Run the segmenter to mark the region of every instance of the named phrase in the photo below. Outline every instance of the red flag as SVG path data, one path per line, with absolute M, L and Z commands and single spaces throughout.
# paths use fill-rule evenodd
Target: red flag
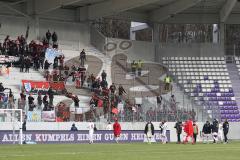
M 100 98 L 98 101 L 98 107 L 103 107 L 103 102 Z
M 117 114 L 118 114 L 118 109 L 117 108 L 113 108 L 112 111 L 112 113 Z
M 63 119 L 59 117 L 57 117 L 56 120 L 56 122 L 63 122 Z

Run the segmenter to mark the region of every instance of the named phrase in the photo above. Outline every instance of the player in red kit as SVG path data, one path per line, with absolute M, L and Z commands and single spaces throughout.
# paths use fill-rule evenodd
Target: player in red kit
M 188 138 L 190 137 L 192 141 L 192 144 L 196 143 L 194 142 L 193 133 L 193 122 L 190 118 L 189 120 L 185 122 L 184 127 L 184 131 L 186 134 L 186 136 L 184 140 L 184 144 L 188 142 Z
M 118 143 L 119 138 L 121 133 L 121 125 L 119 124 L 117 119 L 116 119 L 114 124 L 113 125 L 113 130 L 116 143 Z

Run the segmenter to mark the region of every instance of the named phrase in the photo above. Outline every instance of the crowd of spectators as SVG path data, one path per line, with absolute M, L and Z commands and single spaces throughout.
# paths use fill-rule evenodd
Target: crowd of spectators
M 19 62 L 15 65 L 19 65 L 20 69 L 20 72 L 29 72 L 29 68 L 33 66 L 35 70 L 37 70 L 44 67 L 44 63 L 45 53 L 46 49 L 52 46 L 54 48 L 58 48 L 57 41 L 57 36 L 56 32 L 52 32 L 54 33 L 52 34 L 48 31 L 42 41 L 34 40 L 32 40 L 29 44 L 27 41 L 27 36 L 22 36 L 24 35 L 19 36 L 15 39 L 11 39 L 9 35 L 5 38 L 3 43 L 0 43 L 0 53 L 1 55 L 14 56 L 19 57 Z M 51 41 L 50 41 L 52 38 L 52 44 Z
M 146 112 L 144 113 L 141 105 L 135 105 L 128 100 L 126 91 L 120 83 L 117 87 L 113 82 L 109 87 L 107 80 L 107 73 L 103 70 L 99 78 L 92 74 L 88 75 L 86 73 L 85 63 L 87 60 L 85 50 L 82 50 L 79 57 L 80 62 L 79 66 L 72 65 L 70 67 L 64 64 L 64 54 L 55 58 L 53 64 L 45 60 L 45 51 L 51 44 L 53 48 L 58 48 L 58 35 L 54 32 L 52 33 L 48 30 L 42 42 L 32 41 L 28 44 L 26 38 L 22 35 L 15 40 L 11 40 L 9 36 L 6 37 L 3 44 L 0 43 L 0 54 L 15 56 L 19 57 L 19 62 L 20 72 L 29 72 L 29 68 L 33 66 L 35 70 L 43 69 L 46 81 L 53 82 L 66 82 L 70 79 L 74 83 L 76 88 L 83 88 L 86 80 L 87 88 L 92 92 L 92 96 L 90 103 L 91 108 L 90 111 L 91 116 L 97 120 L 102 115 L 110 121 L 116 118 L 126 121 L 134 121 L 154 120 L 153 117 L 158 121 L 163 119 L 170 121 L 176 121 L 176 113 L 180 116 L 190 115 L 194 117 L 194 111 L 188 112 L 184 110 L 177 110 L 176 101 L 172 95 L 171 100 L 171 110 L 165 110 L 158 107 L 155 109 L 151 108 Z M 27 96 L 24 90 L 20 93 L 20 98 L 18 102 L 18 107 L 24 109 L 27 102 L 29 112 L 35 109 L 39 109 L 45 111 L 50 111 L 54 109 L 53 103 L 54 93 L 51 86 L 47 92 L 43 94 L 39 92 L 36 99 L 31 93 Z M 141 76 L 142 74 L 143 61 L 141 60 L 131 62 L 132 75 L 136 75 Z M 6 99 L 6 95 L 1 95 L 1 104 L 6 104 L 7 101 L 10 106 L 10 108 L 14 108 L 14 98 L 12 93 L 10 92 L 7 100 Z M 71 93 L 66 92 L 66 96 L 72 99 L 76 108 L 79 107 L 79 100 L 78 96 Z M 61 103 L 58 105 L 59 115 L 65 115 L 71 111 L 63 109 L 64 104 Z M 158 95 L 158 106 L 161 106 L 162 97 Z M 62 118 L 65 122 L 69 120 L 69 115 Z M 53 71 L 49 71 L 52 64 Z M 119 105 L 124 106 L 119 110 Z
M 28 107 L 28 111 L 38 110 L 45 111 L 49 111 L 54 110 L 53 99 L 54 101 L 54 92 L 51 87 L 50 87 L 46 93 L 44 94 L 43 94 L 40 92 L 38 92 L 37 97 L 35 96 L 31 93 L 29 93 L 28 98 L 24 88 L 20 94 L 20 97 L 18 101 L 18 108 L 21 109 L 25 109 L 25 107 Z

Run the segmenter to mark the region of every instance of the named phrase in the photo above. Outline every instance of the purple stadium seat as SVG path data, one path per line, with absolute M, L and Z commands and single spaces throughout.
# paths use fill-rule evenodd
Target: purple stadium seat
M 234 110 L 234 107 L 233 106 L 229 106 L 228 109 L 233 110 Z
M 234 114 L 234 110 L 229 110 L 229 114 Z

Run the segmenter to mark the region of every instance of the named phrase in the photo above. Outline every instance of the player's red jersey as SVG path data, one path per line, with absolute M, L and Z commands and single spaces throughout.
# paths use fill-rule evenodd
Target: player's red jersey
M 121 127 L 119 123 L 117 122 L 115 122 L 113 126 L 113 130 L 114 134 L 115 137 L 119 137 L 121 133 Z
M 184 130 L 187 134 L 189 136 L 193 136 L 193 122 L 190 120 L 189 120 L 185 122 L 184 126 Z

